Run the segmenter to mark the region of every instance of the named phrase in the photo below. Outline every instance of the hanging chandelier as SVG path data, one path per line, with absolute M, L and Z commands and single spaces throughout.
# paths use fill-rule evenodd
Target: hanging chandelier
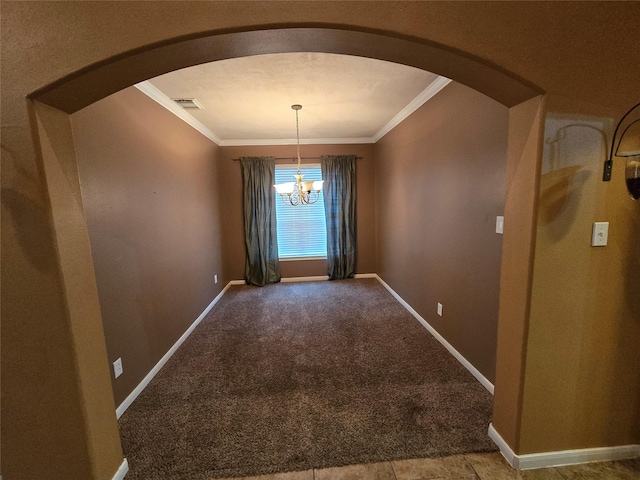
M 319 198 L 323 185 L 323 181 L 303 181 L 303 175 L 301 172 L 301 165 L 299 131 L 298 113 L 302 108 L 300 104 L 295 104 L 290 107 L 296 112 L 296 127 L 297 149 L 297 172 L 294 176 L 296 182 L 290 182 L 274 185 L 276 191 L 280 196 L 284 204 L 289 206 L 306 205 L 315 203 Z

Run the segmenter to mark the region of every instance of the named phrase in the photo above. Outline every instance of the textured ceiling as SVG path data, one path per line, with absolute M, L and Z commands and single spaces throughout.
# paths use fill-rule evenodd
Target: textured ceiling
M 424 91 L 436 92 L 448 81 L 435 74 L 403 65 L 361 57 L 320 53 L 288 53 L 244 57 L 210 63 L 175 71 L 143 82 L 160 96 L 171 98 L 194 98 L 203 106 L 203 110 L 183 110 L 207 128 L 221 144 L 290 143 L 295 140 L 295 113 L 290 106 L 298 102 L 304 107 L 300 112 L 300 136 L 302 142 L 326 142 L 356 140 L 371 141 L 400 113 L 408 114 L 421 104 L 420 98 L 428 98 Z

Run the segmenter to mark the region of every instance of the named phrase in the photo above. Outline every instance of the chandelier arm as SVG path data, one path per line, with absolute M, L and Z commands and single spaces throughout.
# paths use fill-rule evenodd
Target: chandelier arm
M 292 206 L 291 202 L 290 201 L 290 197 L 286 194 L 280 194 L 281 199 L 283 203 L 287 206 Z
M 290 197 L 292 205 L 292 206 L 296 206 L 300 204 L 301 200 L 301 197 L 300 192 L 298 189 L 294 189 Z

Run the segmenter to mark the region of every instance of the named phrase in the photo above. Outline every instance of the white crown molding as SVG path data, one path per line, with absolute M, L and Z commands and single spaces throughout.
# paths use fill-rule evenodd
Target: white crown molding
M 489 424 L 488 435 L 496 444 L 499 448 L 503 456 L 512 467 L 518 470 L 524 470 L 553 467 L 576 464 L 619 460 L 635 458 L 640 456 L 640 445 L 629 445 L 571 450 L 545 452 L 541 453 L 517 455 L 496 430 L 493 424 Z
M 236 140 L 222 140 L 219 145 L 224 147 L 229 146 L 260 146 L 283 145 L 296 145 L 296 139 L 238 139 Z M 353 137 L 351 138 L 322 138 L 300 139 L 300 144 L 303 145 L 336 144 L 366 144 L 375 143 L 374 137 Z
M 175 115 L 215 143 L 220 146 L 222 143 L 221 139 L 210 130 L 203 124 L 191 115 L 148 81 L 144 81 L 134 85 L 140 91 Z
M 156 87 L 148 81 L 144 81 L 134 85 L 140 91 L 201 133 L 219 146 L 265 146 L 296 145 L 297 139 L 248 139 L 222 140 L 214 133 L 203 124 L 177 104 Z M 373 137 L 355 137 L 351 138 L 322 138 L 300 139 L 300 145 L 339 144 L 370 144 L 376 141 Z
M 139 90 L 208 138 L 219 146 L 267 146 L 296 145 L 296 139 L 246 139 L 222 140 L 213 132 L 148 81 L 144 81 L 134 85 Z M 300 139 L 300 144 L 314 145 L 337 144 L 374 144 L 450 83 L 450 79 L 440 76 L 399 112 L 372 137 L 332 138 L 320 138 Z
M 381 139 L 385 135 L 403 121 L 416 110 L 433 97 L 452 81 L 445 77 L 440 76 L 435 80 L 406 106 L 375 134 L 371 143 L 375 143 Z

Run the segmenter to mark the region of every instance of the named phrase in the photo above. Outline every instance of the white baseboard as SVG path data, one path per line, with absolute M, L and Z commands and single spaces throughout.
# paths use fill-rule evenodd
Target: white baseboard
M 517 456 L 506 442 L 501 436 L 494 428 L 492 423 L 489 424 L 488 433 L 489 437 L 491 438 L 498 447 L 501 453 L 506 460 L 513 468 L 518 469 L 519 462 L 518 461 Z
M 289 277 L 281 278 L 281 283 L 305 282 L 310 281 L 326 281 L 330 278 L 327 276 L 305 276 L 303 277 Z M 367 273 L 363 274 L 355 274 L 353 278 L 378 278 L 377 274 L 373 273 Z M 243 280 L 233 280 L 228 283 L 231 285 L 245 285 L 247 281 Z
M 112 480 L 123 480 L 128 472 L 129 470 L 128 462 L 126 458 L 124 458 L 122 463 L 115 475 L 113 476 Z
M 499 448 L 503 456 L 512 467 L 518 470 L 524 470 L 553 467 L 585 463 L 609 461 L 629 459 L 640 457 L 640 445 L 630 445 L 557 451 L 519 455 L 515 453 L 490 423 L 488 432 L 489 436 L 496 444 Z
M 308 276 L 304 277 L 292 277 L 282 278 L 281 281 L 283 283 L 304 282 L 309 281 L 328 281 L 330 277 L 326 276 Z M 364 274 L 354 274 L 353 278 L 377 278 L 377 275 L 374 273 L 368 273 Z
M 116 417 L 119 419 L 122 415 L 171 357 L 224 294 L 232 285 L 243 285 L 247 283 L 243 280 L 231 280 L 224 288 L 162 358 L 127 397 L 116 409 Z M 471 372 L 474 376 L 487 390 L 493 394 L 494 386 L 469 362 L 434 329 L 406 302 L 388 285 L 375 273 L 357 274 L 353 276 L 356 278 L 375 278 L 447 349 L 461 364 Z M 280 280 L 285 283 L 289 282 L 318 281 L 327 280 L 327 276 L 310 276 L 308 277 L 291 277 Z
M 280 283 L 308 282 L 309 281 L 324 281 L 328 280 L 328 276 L 307 276 L 305 277 L 291 277 L 281 278 Z M 246 280 L 233 280 L 228 283 L 231 285 L 246 285 Z
M 305 276 L 303 277 L 293 277 L 281 278 L 281 283 L 307 282 L 314 281 L 326 281 L 328 280 L 328 276 Z
M 233 283 L 229 282 L 224 288 L 206 308 L 200 315 L 153 368 L 120 405 L 116 408 L 116 417 L 119 419 L 122 415 L 166 363 L 169 359 L 182 344 L 209 312 Z
M 483 375 L 461 354 L 445 339 L 398 294 L 375 273 L 375 278 L 410 312 L 450 353 L 493 395 L 494 393 L 494 385 Z

